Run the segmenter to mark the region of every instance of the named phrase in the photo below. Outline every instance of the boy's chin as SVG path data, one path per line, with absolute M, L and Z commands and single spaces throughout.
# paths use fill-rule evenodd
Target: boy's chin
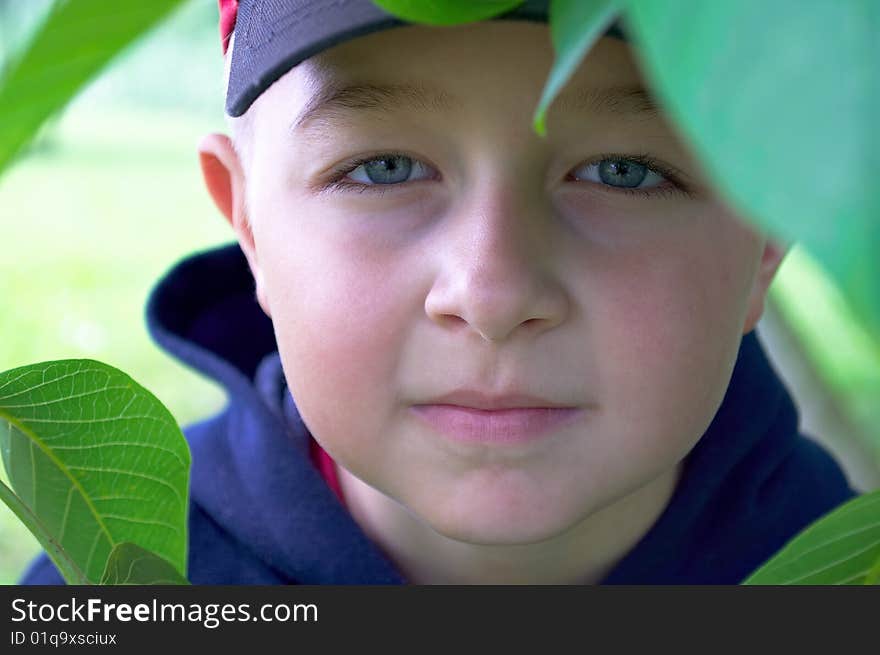
M 576 525 L 577 520 L 552 522 L 545 520 L 534 522 L 525 521 L 514 523 L 504 520 L 463 521 L 454 525 L 444 524 L 432 526 L 435 531 L 447 538 L 462 543 L 481 546 L 523 546 L 550 541 L 567 532 Z
M 466 507 L 454 508 L 446 507 L 447 512 L 442 515 L 433 511 L 429 516 L 420 516 L 437 533 L 449 539 L 466 544 L 489 546 L 511 546 L 535 544 L 551 540 L 562 535 L 576 527 L 592 513 L 588 509 L 586 513 L 556 506 L 512 508 L 501 502 L 493 503 L 489 498 L 471 501 Z

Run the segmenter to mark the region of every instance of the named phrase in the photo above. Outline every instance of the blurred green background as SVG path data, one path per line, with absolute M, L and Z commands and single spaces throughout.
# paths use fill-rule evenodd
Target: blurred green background
M 149 339 L 143 319 L 145 299 L 158 278 L 177 260 L 195 250 L 234 240 L 232 230 L 215 208 L 203 186 L 196 149 L 200 136 L 212 131 L 226 131 L 223 116 L 223 73 L 215 0 L 194 0 L 120 58 L 56 119 L 47 124 L 29 152 L 0 179 L 0 238 L 5 246 L 0 271 L 0 370 L 46 360 L 84 357 L 97 359 L 124 370 L 159 397 L 183 425 L 220 408 L 225 398 L 219 388 L 167 356 Z M 13 583 L 40 547 L 9 510 L 0 502 L 0 584 Z M 44 0 L 0 1 L 0 56 L 6 60 L 51 4 Z
M 5 246 L 0 274 L 0 370 L 51 359 L 86 357 L 101 360 L 124 370 L 157 395 L 183 425 L 218 410 L 226 399 L 218 388 L 163 353 L 148 337 L 143 320 L 145 299 L 158 278 L 179 259 L 196 250 L 233 240 L 232 230 L 216 210 L 203 186 L 195 147 L 201 135 L 223 130 L 223 75 L 215 0 L 192 0 L 170 19 L 124 54 L 56 119 L 49 123 L 28 153 L 0 181 L 0 228 Z M 801 409 L 805 433 L 814 434 L 841 459 L 854 485 L 865 490 L 880 486 L 880 352 L 876 342 L 855 321 L 838 292 L 806 253 L 796 247 L 783 265 L 758 330 Z M 0 584 L 14 583 L 39 546 L 6 506 L 0 505 Z M 50 0 L 0 0 L 0 66 L 7 62 L 49 5 Z

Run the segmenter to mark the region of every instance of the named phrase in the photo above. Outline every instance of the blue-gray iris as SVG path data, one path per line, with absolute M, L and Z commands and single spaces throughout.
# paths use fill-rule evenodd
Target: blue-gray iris
M 371 182 L 378 184 L 391 184 L 406 181 L 409 176 L 412 166 L 412 160 L 408 157 L 385 157 L 373 160 L 364 164 L 366 173 Z

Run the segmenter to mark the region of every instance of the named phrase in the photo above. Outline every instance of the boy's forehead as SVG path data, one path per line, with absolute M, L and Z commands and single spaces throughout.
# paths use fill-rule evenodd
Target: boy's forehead
M 395 111 L 441 114 L 450 114 L 470 103 L 482 101 L 462 81 L 460 66 L 473 61 L 474 79 L 490 75 L 494 83 L 521 84 L 517 62 L 529 62 L 532 72 L 530 93 L 537 97 L 554 60 L 547 26 L 509 21 L 497 21 L 445 29 L 411 26 L 389 30 L 346 42 L 305 60 L 284 76 L 292 89 L 291 130 L 305 136 L 311 131 L 326 129 L 334 122 L 355 115 L 386 115 Z M 644 83 L 627 45 L 620 40 L 606 37 L 597 43 L 553 104 L 553 112 L 613 116 L 618 119 L 648 121 L 659 118 L 658 106 Z M 502 66 L 507 70 L 507 78 L 499 73 Z M 406 49 L 418 45 L 417 51 Z
M 344 120 L 347 115 L 357 114 L 363 116 L 372 114 L 379 118 L 401 110 L 421 114 L 448 114 L 461 109 L 466 101 L 431 82 L 386 83 L 365 81 L 349 83 L 327 82 L 310 97 L 291 122 L 291 131 L 306 136 L 310 133 L 326 134 L 326 127 L 338 120 Z M 659 109 L 653 98 L 645 88 L 639 85 L 622 85 L 609 87 L 579 87 L 558 97 L 553 105 L 556 112 L 594 116 L 607 115 L 618 120 L 651 120 L 659 117 Z

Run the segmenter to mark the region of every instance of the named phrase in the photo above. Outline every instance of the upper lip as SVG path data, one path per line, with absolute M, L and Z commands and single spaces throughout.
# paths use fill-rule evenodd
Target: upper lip
M 571 404 L 556 402 L 534 395 L 516 392 L 507 393 L 499 395 L 470 389 L 459 389 L 432 400 L 426 404 L 450 404 L 477 409 L 490 410 L 495 410 L 517 408 L 574 408 Z

